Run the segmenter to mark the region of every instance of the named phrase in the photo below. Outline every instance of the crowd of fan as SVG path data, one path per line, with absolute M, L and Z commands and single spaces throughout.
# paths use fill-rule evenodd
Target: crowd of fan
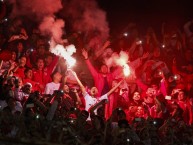
M 163 31 L 163 39 L 159 41 L 155 33 L 152 28 L 148 29 L 146 34 L 142 36 L 135 25 L 130 28 L 129 35 L 123 35 L 114 47 L 114 51 L 125 51 L 128 55 L 130 60 L 128 63 L 132 71 L 131 75 L 125 78 L 121 68 L 118 66 L 113 66 L 110 73 L 108 65 L 102 65 L 98 71 L 92 64 L 99 65 L 96 62 L 103 60 L 105 51 L 110 43 L 108 41 L 104 44 L 102 53 L 96 56 L 93 53 L 93 49 L 89 49 L 89 52 L 82 48 L 83 41 L 82 34 L 77 33 L 73 33 L 63 45 L 74 43 L 78 51 L 75 57 L 79 62 L 75 69 L 70 70 L 66 68 L 66 63 L 64 59 L 49 52 L 49 46 L 48 39 L 40 34 L 37 28 L 27 32 L 27 28 L 18 21 L 15 21 L 10 27 L 1 26 L 1 48 L 0 57 L 1 57 L 0 70 L 0 139 L 16 142 L 35 143 L 39 144 L 52 143 L 71 145 L 75 144 L 96 145 L 101 145 L 105 144 L 112 145 L 129 145 L 133 144 L 138 145 L 153 145 L 157 144 L 170 145 L 189 145 L 193 144 L 193 64 L 193 32 L 191 32 L 192 21 L 186 23 L 181 31 L 177 29 L 173 31 Z M 87 77 L 91 74 L 95 87 L 90 86 Z M 86 69 L 90 70 L 90 74 L 82 69 Z

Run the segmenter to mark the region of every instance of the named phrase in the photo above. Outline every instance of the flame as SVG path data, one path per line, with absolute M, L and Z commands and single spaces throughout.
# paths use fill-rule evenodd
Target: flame
M 70 68 L 75 65 L 76 61 L 76 59 L 71 56 L 72 54 L 76 52 L 76 49 L 74 45 L 70 45 L 66 47 L 65 47 L 62 45 L 59 44 L 57 45 L 54 47 L 53 46 L 50 50 L 52 54 L 53 53 L 54 54 L 62 57 L 66 60 L 68 68 Z
M 123 72 L 125 76 L 129 76 L 131 72 L 130 70 L 130 66 L 129 68 L 128 64 L 125 64 L 123 67 Z
M 70 68 L 74 66 L 76 62 L 76 59 L 70 56 L 67 56 L 66 59 L 68 66 L 68 68 Z
M 117 65 L 123 66 L 123 72 L 125 76 L 129 76 L 131 73 L 131 71 L 129 65 L 127 64 L 128 60 L 128 54 L 126 52 L 122 51 L 121 51 L 118 57 L 117 55 L 115 59 Z

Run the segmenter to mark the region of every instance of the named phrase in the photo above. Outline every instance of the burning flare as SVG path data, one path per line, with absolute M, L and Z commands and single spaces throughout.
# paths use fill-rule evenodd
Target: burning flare
M 126 77 L 130 75 L 131 71 L 130 73 L 130 66 L 129 68 L 128 64 L 124 64 L 123 69 L 124 74 Z
M 72 54 L 76 52 L 76 49 L 74 45 L 70 45 L 65 47 L 63 45 L 59 45 L 59 44 L 54 47 L 51 47 L 50 52 L 54 54 L 62 57 L 66 60 L 68 67 L 69 68 L 70 68 L 75 65 L 76 61 L 76 59 L 71 56 Z
M 115 63 L 121 66 L 123 66 L 123 72 L 125 76 L 129 76 L 131 72 L 129 65 L 127 64 L 128 60 L 128 54 L 126 52 L 122 51 L 121 51 L 118 58 L 117 57 L 115 61 L 117 62 Z

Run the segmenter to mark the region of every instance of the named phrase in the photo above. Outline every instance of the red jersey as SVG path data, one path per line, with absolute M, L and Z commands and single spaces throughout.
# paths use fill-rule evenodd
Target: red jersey
M 32 80 L 40 84 L 41 85 L 43 85 L 43 88 L 41 88 L 40 92 L 44 92 L 45 86 L 48 82 L 49 84 L 50 77 L 48 73 L 46 71 L 42 70 L 43 71 L 37 70 L 33 70 L 33 76 Z
M 27 68 L 23 67 L 19 67 L 14 73 L 14 76 L 21 77 L 19 78 L 23 79 L 25 75 L 24 74 L 24 70 Z

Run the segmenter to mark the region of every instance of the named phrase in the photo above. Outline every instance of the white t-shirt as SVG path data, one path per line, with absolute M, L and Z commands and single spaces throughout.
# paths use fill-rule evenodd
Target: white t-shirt
M 60 83 L 57 84 L 53 82 L 49 83 L 47 83 L 45 88 L 45 92 L 43 93 L 47 94 L 51 94 L 52 95 L 53 94 L 55 90 L 59 90 L 60 86 Z
M 86 95 L 84 96 L 85 102 L 85 110 L 87 111 L 93 106 L 97 103 L 105 99 L 109 100 L 108 99 L 108 98 L 107 94 L 105 94 L 99 98 L 95 98 L 91 97 L 86 91 Z

